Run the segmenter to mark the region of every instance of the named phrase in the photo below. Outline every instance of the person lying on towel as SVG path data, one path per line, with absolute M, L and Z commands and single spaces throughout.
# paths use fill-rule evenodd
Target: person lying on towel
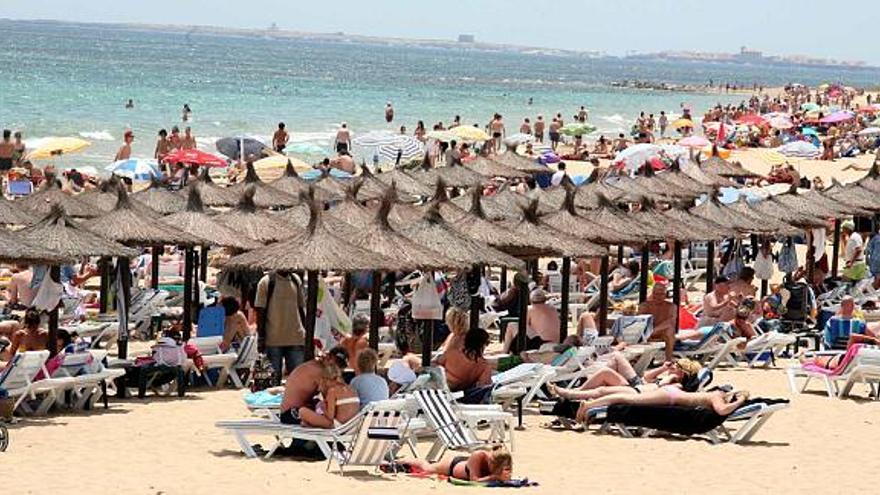
M 512 471 L 512 455 L 501 447 L 491 450 L 479 450 L 467 455 L 458 456 L 432 463 L 421 459 L 404 460 L 397 463 L 382 466 L 382 470 L 386 472 L 394 472 L 401 471 L 416 474 L 426 474 L 439 475 L 460 480 L 480 482 L 507 481 L 511 479 Z

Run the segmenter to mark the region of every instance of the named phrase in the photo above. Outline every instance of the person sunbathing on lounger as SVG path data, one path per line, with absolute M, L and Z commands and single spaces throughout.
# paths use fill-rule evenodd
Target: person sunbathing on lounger
M 682 389 L 680 385 L 674 384 L 669 384 L 650 391 L 638 393 L 632 389 L 628 392 L 618 392 L 593 399 L 583 400 L 577 395 L 581 394 L 588 395 L 593 391 L 577 392 L 569 393 L 571 400 L 582 400 L 578 408 L 575 419 L 581 423 L 587 423 L 587 414 L 590 409 L 614 405 L 700 407 L 713 410 L 717 414 L 721 416 L 728 416 L 745 403 L 749 396 L 747 392 L 726 392 L 722 390 L 716 390 L 709 392 L 688 392 Z
M 507 481 L 511 479 L 512 471 L 512 456 L 506 450 L 499 448 L 491 451 L 481 450 L 467 455 L 460 456 L 434 463 L 419 459 L 405 460 L 399 463 L 404 469 L 416 472 L 446 476 L 461 480 L 481 482 L 502 481 Z
M 638 394 L 655 391 L 669 385 L 678 386 L 685 390 L 694 391 L 699 385 L 696 378 L 701 368 L 700 364 L 688 359 L 680 359 L 674 362 L 666 362 L 661 366 L 652 370 L 646 371 L 642 378 L 638 377 L 627 361 L 621 357 L 623 364 L 616 360 L 612 361 L 618 369 L 606 368 L 600 368 L 580 387 L 576 389 L 565 389 L 549 383 L 548 388 L 550 393 L 563 399 L 576 400 L 591 400 L 614 394 Z

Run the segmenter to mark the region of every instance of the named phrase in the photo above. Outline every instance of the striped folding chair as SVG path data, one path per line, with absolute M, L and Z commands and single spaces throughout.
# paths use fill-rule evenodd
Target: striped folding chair
M 344 476 L 346 468 L 376 468 L 385 462 L 393 460 L 395 453 L 404 442 L 406 431 L 408 427 L 408 416 L 403 410 L 382 408 L 380 403 L 374 403 L 370 409 L 362 413 L 363 417 L 358 428 L 350 442 L 346 445 L 344 450 L 335 450 L 333 454 L 328 461 L 328 471 L 334 459 L 339 467 L 340 473 Z
M 471 451 L 485 446 L 485 442 L 480 441 L 468 424 L 458 417 L 448 396 L 444 391 L 426 389 L 414 391 L 413 395 L 416 399 L 422 412 L 426 418 L 429 426 L 433 431 L 437 438 L 426 459 L 432 462 L 441 457 L 446 450 L 461 451 Z

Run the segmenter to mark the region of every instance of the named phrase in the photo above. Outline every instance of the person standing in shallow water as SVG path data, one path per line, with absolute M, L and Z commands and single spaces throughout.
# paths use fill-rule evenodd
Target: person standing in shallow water
M 386 123 L 390 123 L 393 121 L 394 115 L 394 109 L 391 102 L 387 102 L 389 103 L 386 103 L 385 112 L 385 117 Z
M 123 143 L 117 152 L 114 161 L 126 160 L 131 157 L 131 145 L 135 136 L 131 130 L 127 130 L 124 134 Z
M 288 143 L 289 139 L 289 135 L 286 130 L 285 123 L 281 122 L 278 125 L 278 127 L 273 136 L 273 149 L 279 153 L 283 153 Z

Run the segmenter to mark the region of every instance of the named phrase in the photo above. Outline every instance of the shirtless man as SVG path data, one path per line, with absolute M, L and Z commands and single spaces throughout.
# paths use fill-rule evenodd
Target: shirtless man
M 560 141 L 560 130 L 562 126 L 561 120 L 558 118 L 554 118 L 550 124 L 549 129 L 549 136 L 552 150 L 556 151 Z
M 335 140 L 336 144 L 336 148 L 338 153 L 346 152 L 350 149 L 351 139 L 351 135 L 349 130 L 347 126 L 347 123 L 343 122 L 340 128 L 337 132 Z
M 675 336 L 676 332 L 675 325 L 677 313 L 675 305 L 666 299 L 667 283 L 656 282 L 649 296 L 644 302 L 640 304 L 638 310 L 639 314 L 648 314 L 653 316 L 654 324 L 654 328 L 653 332 L 649 338 L 649 341 L 661 341 L 665 343 L 665 357 L 667 361 L 671 361 L 673 357 L 673 352 L 676 340 Z
M 387 102 L 386 104 L 385 111 L 385 117 L 386 123 L 390 123 L 393 121 L 394 115 L 394 109 L 391 102 Z
M 545 123 L 542 115 L 538 115 L 534 127 L 534 135 L 537 142 L 543 143 L 544 139 Z
M 586 122 L 588 118 L 588 112 L 585 107 L 586 106 L 581 106 L 578 113 L 578 121 L 582 123 Z
M 623 133 L 620 133 L 617 138 L 614 145 L 613 150 L 616 153 L 625 150 L 628 146 L 628 141 Z
M 184 136 L 181 140 L 181 149 L 185 150 L 189 150 L 196 149 L 197 145 L 195 137 L 192 134 L 191 127 L 187 126 L 184 131 Z
M 171 150 L 171 143 L 168 138 L 168 134 L 165 129 L 161 129 L 158 133 L 158 137 L 154 153 L 154 158 L 161 164 L 163 161 L 165 156 L 169 154 Z
M 13 158 L 15 151 L 15 147 L 12 141 L 12 131 L 6 128 L 3 132 L 2 141 L 0 141 L 0 173 L 8 172 L 13 166 Z
M 523 122 L 520 127 L 520 133 L 530 135 L 532 134 L 532 130 L 530 120 L 529 118 L 525 118 Z
M 134 135 L 131 130 L 127 130 L 124 134 L 124 140 L 123 144 L 119 149 L 116 154 L 114 161 L 126 160 L 131 157 L 131 144 L 134 139 Z
M 351 174 L 355 173 L 356 169 L 356 165 L 352 157 L 345 151 L 340 151 L 338 155 L 335 159 L 330 162 L 330 166 Z
M 493 147 L 496 151 L 500 148 L 502 137 L 505 131 L 505 130 L 501 114 L 496 113 L 493 118 L 489 126 L 492 134 L 493 143 Z
M 527 334 L 526 349 L 520 350 L 535 350 L 545 343 L 559 343 L 560 322 L 559 315 L 555 308 L 547 304 L 548 297 L 546 292 L 541 289 L 535 289 L 530 295 L 530 305 L 527 312 Z M 509 324 L 505 335 L 504 352 L 508 353 L 517 334 L 517 328 L 516 324 Z
M 289 135 L 283 122 L 280 122 L 277 129 L 274 133 L 272 141 L 272 145 L 274 150 L 279 153 L 283 153 L 289 140 Z
M 345 368 L 347 363 L 345 350 L 340 347 L 335 347 L 323 355 L 300 365 L 293 370 L 288 377 L 284 389 L 284 393 L 280 409 L 282 413 L 292 409 L 311 405 L 318 390 L 322 370 L 321 361 L 335 364 L 341 369 Z
M 177 150 L 181 149 L 181 143 L 182 141 L 180 135 L 180 131 L 177 126 L 173 126 L 171 132 L 169 139 L 168 138 L 172 150 Z

